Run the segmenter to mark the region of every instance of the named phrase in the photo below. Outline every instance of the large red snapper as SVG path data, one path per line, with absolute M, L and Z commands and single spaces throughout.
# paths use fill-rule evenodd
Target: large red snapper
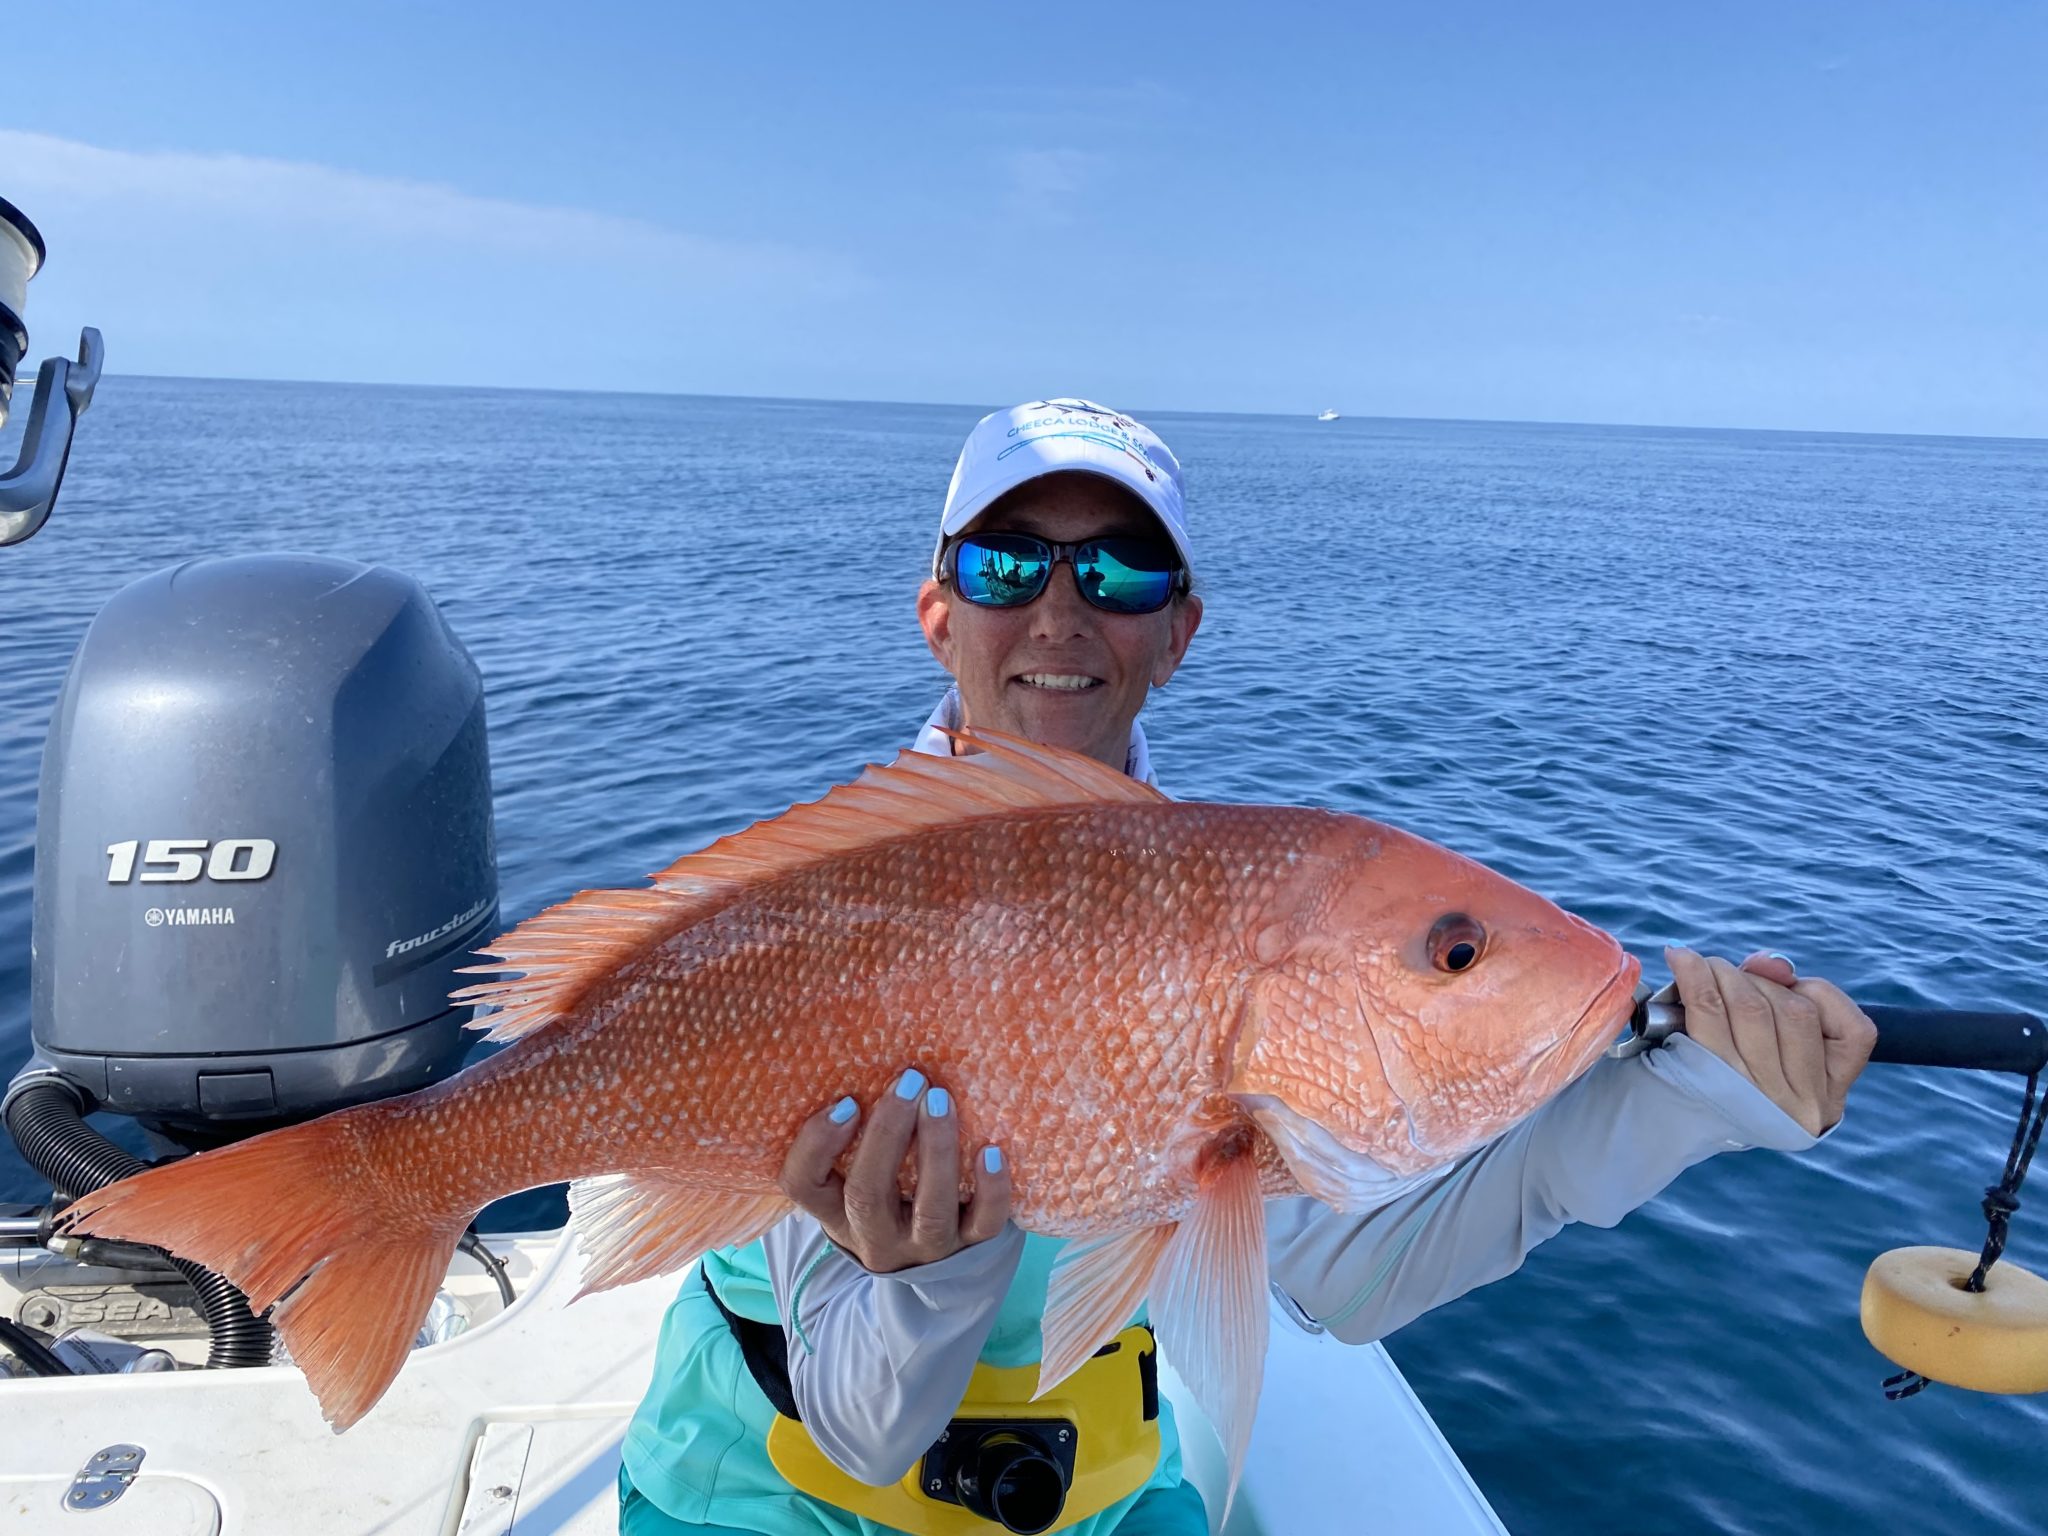
M 1370 1209 L 1491 1138 L 1577 1077 L 1624 1021 L 1638 968 L 1613 939 L 1482 866 L 1405 833 L 1355 816 L 1294 808 L 1182 803 L 1084 757 L 983 732 L 955 759 L 912 755 L 678 862 L 646 890 L 586 892 L 525 922 L 490 950 L 514 976 L 469 988 L 509 1048 L 422 1092 L 346 1110 L 142 1174 L 81 1199 L 68 1215 L 71 1229 L 163 1246 L 223 1273 L 266 1308 L 337 1430 L 365 1414 L 397 1373 L 467 1222 L 492 1198 L 566 1179 L 589 1291 L 666 1273 L 706 1248 L 751 1240 L 790 1210 L 776 1176 L 800 1122 L 848 1092 L 872 1102 L 909 1063 L 955 1092 L 963 1149 L 1001 1144 L 1013 1169 L 1015 1221 L 1029 1230 L 1079 1239 L 1055 1269 L 1046 1315 L 1042 1388 L 1053 1386 L 1147 1304 L 1161 1343 L 1223 1435 L 1235 1476 L 1251 1428 L 1266 1341 L 1264 1197 L 1303 1191 L 1341 1210 Z

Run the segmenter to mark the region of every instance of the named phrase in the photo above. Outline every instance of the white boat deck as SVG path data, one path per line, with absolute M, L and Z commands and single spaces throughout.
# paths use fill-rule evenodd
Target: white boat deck
M 0 1380 L 0 1536 L 272 1536 L 608 1536 L 616 1530 L 615 1486 L 624 1427 L 647 1385 L 658 1324 L 679 1283 L 674 1276 L 586 1298 L 565 1311 L 579 1261 L 559 1233 L 491 1239 L 510 1267 L 520 1299 L 453 1340 L 416 1351 L 384 1400 L 346 1436 L 329 1431 L 295 1368 Z M 1231 1536 L 1307 1531 L 1439 1536 L 1500 1536 L 1504 1530 L 1384 1351 L 1311 1338 L 1276 1319 L 1265 1392 L 1245 1480 L 1229 1522 Z M 119 1498 L 81 1515 L 64 1507 L 74 1477 L 96 1453 L 116 1444 L 142 1448 L 141 1470 Z M 1214 1503 L 1221 1456 L 1169 1372 L 1162 1379 L 1186 1428 L 1191 1474 Z M 488 1284 L 466 1260 L 450 1285 L 486 1312 L 498 1306 Z

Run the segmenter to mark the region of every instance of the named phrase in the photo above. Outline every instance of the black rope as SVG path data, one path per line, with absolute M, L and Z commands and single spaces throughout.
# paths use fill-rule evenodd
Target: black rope
M 2048 1098 L 2038 1095 L 2039 1073 L 2028 1076 L 2020 1121 L 1999 1183 L 1987 1187 L 1981 1207 L 1987 1221 L 1987 1235 L 1979 1261 L 1965 1285 L 1965 1290 L 1982 1293 L 1987 1273 L 2003 1254 L 2012 1216 L 2019 1208 L 2018 1193 L 2048 1121 Z
M 1962 1288 L 1975 1293 L 1983 1293 L 1987 1274 L 2004 1253 L 2012 1217 L 2020 1208 L 2018 1193 L 2048 1124 L 2048 1094 L 2041 1094 L 2038 1071 L 2027 1078 L 2020 1119 L 1999 1182 L 1986 1188 L 1981 1207 L 1987 1222 L 1987 1234 L 1978 1263 Z M 1929 1379 L 1909 1369 L 1884 1380 L 1883 1389 L 1885 1400 L 1896 1401 L 1915 1395 L 1930 1384 Z

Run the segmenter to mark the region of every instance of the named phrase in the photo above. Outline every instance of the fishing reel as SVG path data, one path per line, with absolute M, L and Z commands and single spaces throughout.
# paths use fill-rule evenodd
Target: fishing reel
M 35 387 L 16 465 L 0 477 L 0 546 L 23 542 L 35 534 L 47 519 L 59 494 L 78 417 L 90 406 L 101 373 L 104 351 L 99 331 L 90 327 L 82 329 L 77 360 L 45 358 L 34 375 Z M 36 227 L 13 205 L 0 198 L 0 425 L 5 425 L 21 359 L 27 354 L 29 336 L 24 319 L 27 284 L 47 260 L 47 249 Z

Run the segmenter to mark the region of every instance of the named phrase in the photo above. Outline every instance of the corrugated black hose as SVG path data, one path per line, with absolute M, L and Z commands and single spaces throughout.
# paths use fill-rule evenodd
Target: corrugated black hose
M 0 1319 L 0 1339 L 33 1375 L 47 1377 L 72 1375 L 73 1371 L 28 1330 L 9 1320 Z
M 5 1126 L 25 1160 L 61 1194 L 73 1199 L 149 1167 L 86 1123 L 76 1092 L 55 1079 L 26 1084 L 6 1107 Z M 177 1256 L 166 1254 L 167 1261 L 191 1284 L 210 1333 L 208 1368 L 250 1367 L 271 1364 L 272 1330 L 268 1321 L 253 1314 L 244 1295 L 223 1277 Z

